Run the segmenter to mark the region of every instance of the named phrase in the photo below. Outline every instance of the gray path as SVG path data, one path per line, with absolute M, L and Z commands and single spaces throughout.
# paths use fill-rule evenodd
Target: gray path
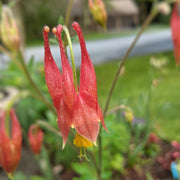
M 123 57 L 129 46 L 135 37 L 136 36 L 128 36 L 130 37 L 125 37 L 115 38 L 103 40 L 90 41 L 86 42 L 87 48 L 91 58 L 93 64 L 98 64 L 109 61 L 110 60 L 116 59 L 120 59 Z M 172 41 L 171 40 L 171 34 L 170 30 L 163 30 L 160 32 L 146 33 L 142 35 L 134 48 L 131 53 L 130 56 L 135 56 L 160 52 L 168 51 L 173 49 Z M 44 50 L 42 45 L 37 47 L 29 48 L 27 49 L 25 54 L 26 60 L 27 61 L 29 60 L 31 56 L 34 56 L 35 61 L 37 62 L 39 61 L 43 61 L 44 54 Z M 73 43 L 73 49 L 75 60 L 76 66 L 79 67 L 80 65 L 81 57 L 79 43 L 75 43 L 74 45 Z M 57 46 L 51 46 L 52 53 L 54 58 L 58 65 L 59 66 L 61 66 L 60 61 L 60 56 L 59 47 Z M 0 67 L 3 67 L 8 62 L 8 58 L 4 56 L 0 55 Z

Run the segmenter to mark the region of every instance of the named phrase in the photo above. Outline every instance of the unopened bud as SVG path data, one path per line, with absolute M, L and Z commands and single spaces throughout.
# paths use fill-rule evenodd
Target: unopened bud
M 43 140 L 43 132 L 38 125 L 31 125 L 29 129 L 28 135 L 29 139 L 29 142 L 32 150 L 34 154 L 39 154 L 40 152 Z
M 157 143 L 159 140 L 158 136 L 154 133 L 152 133 L 154 132 L 150 133 L 148 139 L 148 143 L 154 144 L 152 143 Z
M 17 118 L 13 109 L 10 112 L 11 121 L 12 123 L 11 128 L 7 127 L 9 128 L 7 129 L 11 129 L 11 136 L 8 135 L 6 125 L 8 123 L 4 122 L 6 121 L 6 112 L 1 112 L 0 117 L 0 163 L 2 166 L 2 167 L 6 172 L 9 177 L 12 177 L 14 173 L 14 172 L 18 165 L 21 157 L 21 153 L 22 137 L 21 128 Z
M 0 37 L 3 43 L 6 47 L 12 51 L 15 51 L 19 49 L 20 45 L 20 36 L 16 21 L 12 12 L 9 6 L 3 5 L 1 11 L 0 29 Z
M 127 110 L 124 112 L 126 121 L 129 121 L 127 122 L 132 123 L 134 117 L 132 112 L 129 110 Z
M 93 17 L 95 21 L 103 27 L 103 29 L 106 29 L 107 18 L 107 14 L 104 3 L 103 4 L 103 0 L 89 0 L 88 2 L 89 8 Z
M 167 2 L 160 2 L 158 5 L 158 9 L 160 13 L 164 15 L 168 15 L 170 12 L 171 11 L 170 6 Z

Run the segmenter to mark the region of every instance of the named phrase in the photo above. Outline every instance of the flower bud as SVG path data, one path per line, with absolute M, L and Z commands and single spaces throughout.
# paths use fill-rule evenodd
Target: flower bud
M 13 14 L 11 10 L 8 6 L 4 5 L 3 4 L 1 11 L 0 29 L 0 36 L 3 43 L 6 47 L 12 51 L 15 51 L 19 49 L 20 45 L 20 36 L 16 21 Z
M 150 132 L 148 139 L 148 143 L 153 144 L 153 143 L 157 143 L 159 140 L 159 139 L 156 134 L 152 132 L 151 134 Z
M 106 10 L 104 4 L 102 0 L 89 0 L 88 2 L 89 8 L 93 17 L 95 21 L 103 27 L 103 29 L 106 29 L 107 15 Z
M 158 5 L 158 9 L 160 13 L 164 15 L 168 15 L 170 12 L 171 11 L 170 6 L 167 2 L 160 2 Z
M 38 125 L 31 125 L 29 129 L 28 135 L 29 139 L 29 142 L 32 150 L 34 154 L 39 154 L 40 152 L 43 140 L 43 132 Z
M 124 113 L 126 121 L 130 123 L 132 123 L 132 122 L 134 118 L 133 114 L 130 110 L 126 110 Z
M 11 122 L 12 120 L 11 127 L 11 128 L 6 127 L 6 112 L 1 113 L 0 118 L 0 164 L 1 164 L 3 169 L 5 170 L 9 177 L 12 177 L 14 173 L 14 172 L 18 165 L 21 157 L 21 153 L 22 137 L 21 128 L 17 118 L 13 109 L 10 112 Z M 7 129 L 11 129 L 11 137 L 9 135 L 8 137 Z

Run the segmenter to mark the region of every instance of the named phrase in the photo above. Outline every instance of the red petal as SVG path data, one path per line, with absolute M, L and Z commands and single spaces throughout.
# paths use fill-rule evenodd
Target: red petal
M 20 125 L 13 109 L 11 109 L 10 114 L 12 121 L 12 139 L 13 143 L 17 146 L 15 147 L 19 147 L 19 149 L 21 149 L 22 139 L 22 134 Z
M 62 134 L 63 140 L 63 149 L 65 145 L 66 144 L 70 128 L 72 124 L 72 116 L 71 112 L 64 102 L 62 98 L 60 101 L 60 105 L 58 111 L 57 110 L 58 114 L 58 126 Z
M 97 108 L 97 112 L 99 119 L 100 119 L 103 126 L 106 131 L 109 132 L 107 128 L 106 127 L 104 120 L 103 114 L 101 109 L 98 103 Z
M 80 44 L 81 46 L 81 50 L 82 58 L 81 63 L 80 80 L 80 92 L 86 92 L 88 93 L 95 98 L 97 102 L 96 107 L 98 116 L 101 121 L 104 128 L 108 131 L 105 125 L 104 121 L 103 114 L 97 100 L 97 87 L 96 76 L 94 68 L 89 56 L 88 52 L 87 51 L 84 39 L 81 29 L 78 23 L 76 22 L 74 22 L 73 25 L 73 27 L 76 31 L 79 37 Z
M 62 75 L 63 93 L 63 99 L 64 101 L 71 110 L 74 101 L 76 94 L 75 88 L 73 82 L 73 73 L 70 65 L 67 59 L 64 48 L 63 43 L 61 36 L 61 33 L 63 29 L 64 28 L 60 25 L 59 24 L 54 32 L 56 35 L 58 39 L 60 48 L 61 55 L 62 69 Z
M 59 98 L 62 94 L 62 79 L 61 74 L 53 58 L 50 50 L 48 38 L 49 29 L 46 25 L 43 30 L 44 41 L 45 57 L 45 73 L 46 83 L 49 90 L 49 92 L 53 100 Z M 56 103 L 55 106 L 57 105 Z
M 77 132 L 82 136 L 94 143 L 95 143 L 98 135 L 99 129 L 99 120 L 100 120 L 97 114 L 96 108 L 96 99 L 92 97 L 87 94 L 83 93 L 79 93 L 76 98 L 73 109 L 73 124 Z
M 179 35 L 180 29 L 180 15 L 178 15 L 178 5 L 180 4 L 176 3 L 174 6 L 171 18 L 171 29 L 172 37 L 174 48 L 174 52 L 176 63 L 176 65 L 179 65 L 180 63 L 180 33 Z
M 84 39 L 81 29 L 78 23 L 76 22 L 74 22 L 73 25 L 73 27 L 77 33 L 79 38 L 81 49 L 81 62 L 80 79 L 80 92 L 87 92 L 92 96 L 96 98 L 97 98 L 97 89 L 96 76 L 94 68 L 89 56 L 88 52 L 87 51 Z

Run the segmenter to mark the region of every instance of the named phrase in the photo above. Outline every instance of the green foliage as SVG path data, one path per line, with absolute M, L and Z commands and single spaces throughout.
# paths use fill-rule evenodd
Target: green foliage
M 25 175 L 21 172 L 16 172 L 14 176 L 14 180 L 26 180 L 27 179 Z
M 44 180 L 46 179 L 40 176 L 33 176 L 29 179 L 32 180 Z
M 73 178 L 73 180 L 87 180 L 91 179 L 93 180 L 97 180 L 96 173 L 94 167 L 89 165 L 87 162 L 82 162 L 84 163 L 72 163 L 72 167 L 74 171 L 80 175 L 80 179 L 79 177 L 77 178 Z

